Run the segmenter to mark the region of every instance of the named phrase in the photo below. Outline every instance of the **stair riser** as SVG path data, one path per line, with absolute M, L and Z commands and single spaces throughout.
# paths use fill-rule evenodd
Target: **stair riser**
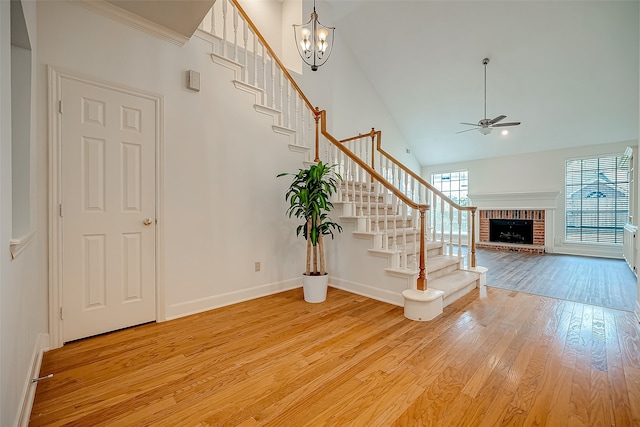
M 458 290 L 450 295 L 445 295 L 444 301 L 443 303 L 444 307 L 445 307 L 456 301 L 470 292 L 477 287 L 478 287 L 476 282 L 473 282 L 465 287 Z

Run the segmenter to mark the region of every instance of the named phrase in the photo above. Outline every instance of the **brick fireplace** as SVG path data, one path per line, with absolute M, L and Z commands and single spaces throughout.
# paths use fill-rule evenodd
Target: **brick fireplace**
M 545 210 L 495 209 L 497 210 L 479 210 L 479 240 L 476 247 L 510 251 L 516 251 L 541 254 L 545 252 Z M 524 224 L 529 225 L 532 221 L 532 243 L 500 241 L 491 241 L 491 220 L 505 220 L 500 222 L 514 225 L 519 224 Z

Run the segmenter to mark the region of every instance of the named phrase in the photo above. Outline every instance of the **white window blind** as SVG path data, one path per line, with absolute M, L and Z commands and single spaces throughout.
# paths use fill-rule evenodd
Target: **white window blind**
M 565 224 L 565 237 L 567 241 L 599 243 L 622 244 L 624 223 L 628 220 L 629 210 L 629 186 L 628 167 L 621 166 L 621 156 L 609 156 L 596 158 L 568 160 L 566 166 L 565 208 L 566 213 Z

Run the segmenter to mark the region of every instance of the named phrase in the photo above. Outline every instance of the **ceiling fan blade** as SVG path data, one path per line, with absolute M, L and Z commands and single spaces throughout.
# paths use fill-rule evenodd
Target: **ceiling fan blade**
M 475 131 L 478 129 L 476 128 L 472 128 L 464 130 L 457 132 L 455 133 L 458 134 L 471 131 Z
M 476 123 L 470 123 L 462 122 L 459 124 L 474 126 L 478 127 L 481 126 Z
M 492 125 L 492 127 L 499 127 L 514 126 L 519 125 L 522 123 L 520 122 L 508 122 L 506 123 L 501 123 Z
M 494 124 L 502 120 L 507 117 L 504 115 L 500 115 L 491 120 L 489 122 L 490 125 Z

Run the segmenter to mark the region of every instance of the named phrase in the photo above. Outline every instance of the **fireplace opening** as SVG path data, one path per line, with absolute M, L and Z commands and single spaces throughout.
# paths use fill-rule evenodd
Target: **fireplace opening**
M 533 244 L 533 220 L 520 220 L 490 219 L 489 237 L 491 242 L 496 242 L 520 244 Z

